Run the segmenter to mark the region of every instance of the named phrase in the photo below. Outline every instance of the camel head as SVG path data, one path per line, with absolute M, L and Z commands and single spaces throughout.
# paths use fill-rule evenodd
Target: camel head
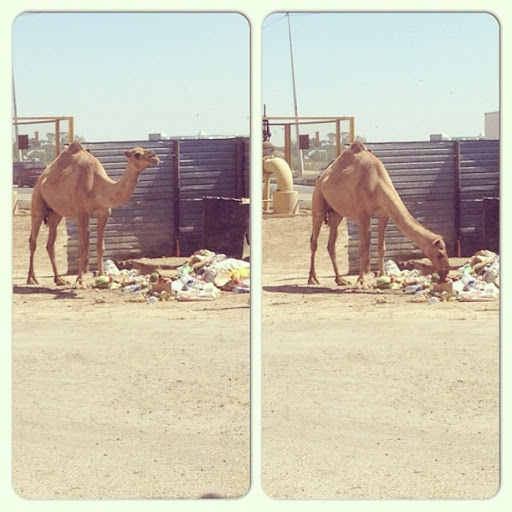
M 441 281 L 444 281 L 449 272 L 450 268 L 449 261 L 444 240 L 440 237 L 437 237 L 429 243 L 425 249 L 425 254 L 431 261 L 436 272 L 439 274 Z
M 136 169 L 136 170 L 141 171 L 149 167 L 155 166 L 159 164 L 160 160 L 156 153 L 153 151 L 138 147 L 133 148 L 133 149 L 125 151 L 125 155 L 128 159 L 130 165 Z

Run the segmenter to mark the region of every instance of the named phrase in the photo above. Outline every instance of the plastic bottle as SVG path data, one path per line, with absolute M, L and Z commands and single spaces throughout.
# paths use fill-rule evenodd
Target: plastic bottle
M 194 284 L 194 278 L 191 277 L 188 272 L 184 271 L 183 271 L 180 277 L 180 281 L 186 286 L 190 286 Z
M 476 282 L 475 278 L 471 276 L 472 275 L 468 272 L 464 272 L 460 280 L 465 286 L 466 289 L 469 289 L 473 288 Z
M 119 275 L 120 271 L 116 265 L 111 259 L 107 259 L 104 264 L 104 271 L 106 274 L 113 275 Z
M 133 284 L 126 286 L 123 288 L 123 292 L 135 292 L 141 290 L 141 285 L 139 284 Z
M 219 297 L 220 293 L 220 290 L 212 283 L 206 283 L 203 288 L 202 290 L 202 294 L 209 297 L 215 298 Z
M 184 285 L 183 284 L 181 280 L 177 279 L 171 282 L 171 291 L 176 295 L 183 290 Z
M 499 288 L 497 288 L 492 282 L 487 284 L 486 284 L 483 290 L 482 294 L 484 298 L 490 300 L 499 298 Z
M 486 271 L 483 277 L 484 281 L 488 283 L 493 283 L 499 275 L 499 259 L 496 259 L 489 267 Z
M 419 291 L 421 291 L 423 287 L 422 286 L 421 284 L 416 284 L 414 285 L 410 285 L 404 288 L 404 293 L 410 294 L 414 294 Z
M 463 292 L 465 286 L 463 282 L 461 280 L 457 280 L 452 282 L 452 289 L 453 293 L 458 294 L 462 292 Z
M 200 301 L 213 300 L 217 298 L 220 294 L 220 290 L 213 285 L 213 283 L 207 283 L 203 289 L 193 288 L 185 290 L 185 289 L 177 293 L 176 297 L 178 301 Z
M 414 295 L 414 302 L 422 303 L 427 302 L 427 298 L 424 293 L 423 290 L 418 290 Z
M 397 265 L 393 260 L 389 260 L 384 263 L 384 270 L 385 274 L 390 275 L 398 276 L 402 274 L 402 272 Z

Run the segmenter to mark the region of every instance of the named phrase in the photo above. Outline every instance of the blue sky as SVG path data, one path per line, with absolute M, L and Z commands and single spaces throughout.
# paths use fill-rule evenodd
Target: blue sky
M 90 140 L 145 140 L 148 133 L 162 131 L 171 136 L 206 134 L 249 134 L 250 25 L 242 15 L 223 13 L 103 13 L 44 13 L 22 15 L 14 21 L 12 46 L 18 116 L 74 116 L 76 134 Z M 490 14 L 481 13 L 294 13 L 291 18 L 299 115 L 348 115 L 356 118 L 356 133 L 371 141 L 392 140 L 426 140 L 431 133 L 445 133 L 451 136 L 477 136 L 484 131 L 484 113 L 499 110 L 499 24 Z M 263 23 L 261 75 L 264 101 L 269 115 L 293 115 L 293 105 L 287 20 L 281 12 L 267 16 Z
M 45 13 L 20 15 L 14 22 L 12 46 L 18 116 L 74 116 L 75 133 L 89 141 L 118 140 L 146 140 L 149 133 L 164 132 L 171 136 L 188 136 L 203 131 L 208 135 L 249 135 L 250 25 L 242 15 L 227 13 Z M 52 131 L 44 125 L 39 128 L 40 132 Z
M 291 15 L 291 24 L 298 109 L 299 116 L 355 116 L 356 133 L 370 141 L 428 140 L 431 133 L 445 133 L 450 136 L 476 136 L 484 131 L 484 113 L 499 110 L 499 22 L 489 14 L 481 13 L 297 13 Z M 268 116 L 294 115 L 288 28 L 288 21 L 282 13 L 275 13 L 265 19 L 262 38 L 262 93 Z

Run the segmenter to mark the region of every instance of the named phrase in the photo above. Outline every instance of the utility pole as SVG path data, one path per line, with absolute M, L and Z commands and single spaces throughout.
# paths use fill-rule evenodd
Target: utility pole
M 18 160 L 20 161 L 22 160 L 21 149 L 20 151 L 18 146 L 19 138 L 19 132 L 17 120 L 17 106 L 16 99 L 15 88 L 14 69 L 12 69 L 12 81 L 13 103 L 13 113 L 14 117 L 15 137 L 15 147 L 17 151 L 18 155 Z
M 292 40 L 291 28 L 290 13 L 287 13 L 288 23 L 290 53 L 291 63 L 292 81 L 294 104 L 295 125 L 296 129 L 296 138 L 299 170 L 299 176 L 303 177 L 303 163 L 302 152 L 300 149 L 300 137 L 298 119 L 298 110 L 296 88 L 295 78 L 294 63 Z

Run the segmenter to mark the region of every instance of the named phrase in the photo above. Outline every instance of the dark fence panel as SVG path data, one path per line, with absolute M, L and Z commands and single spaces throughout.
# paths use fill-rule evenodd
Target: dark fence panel
M 484 198 L 499 198 L 499 183 L 500 155 L 499 140 L 477 140 L 475 141 L 460 141 L 460 184 L 461 190 L 460 194 L 461 226 L 461 251 L 463 255 L 470 255 L 482 249 L 491 249 L 485 246 L 486 236 L 484 220 L 485 213 Z
M 179 228 L 180 250 L 181 254 L 189 254 L 203 247 L 204 243 L 203 230 L 203 197 L 210 196 L 233 198 L 243 197 L 245 193 L 244 178 L 244 158 L 243 139 L 235 138 L 231 139 L 219 139 L 179 140 Z
M 247 138 L 230 138 L 226 139 L 179 139 L 151 141 L 96 142 L 83 144 L 102 162 L 108 175 L 116 182 L 124 174 L 127 160 L 123 151 L 138 146 L 155 151 L 160 158 L 160 165 L 143 171 L 130 200 L 125 204 L 113 209 L 106 228 L 104 240 L 105 246 L 104 259 L 121 260 L 136 257 L 151 257 L 187 255 L 203 247 L 203 196 L 247 197 L 249 190 L 249 144 Z M 75 273 L 78 268 L 78 233 L 74 220 L 67 220 L 68 244 L 67 251 L 68 273 Z M 96 268 L 96 219 L 94 215 L 91 219 L 91 233 L 89 255 L 91 269 Z

